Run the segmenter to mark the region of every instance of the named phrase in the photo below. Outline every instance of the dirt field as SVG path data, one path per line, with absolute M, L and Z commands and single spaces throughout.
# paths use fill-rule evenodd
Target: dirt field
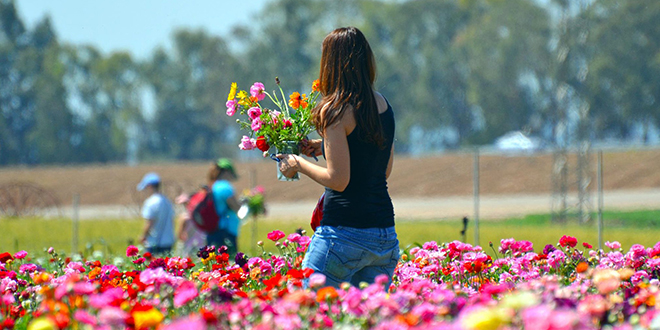
M 167 195 L 193 191 L 205 181 L 205 175 L 210 162 L 191 163 L 144 164 L 132 167 L 120 165 L 20 168 L 0 168 L 0 184 L 18 181 L 34 182 L 53 192 L 63 206 L 70 205 L 74 194 L 79 194 L 81 206 L 136 207 L 142 198 L 135 190 L 135 186 L 145 172 L 155 171 L 162 175 Z M 473 189 L 473 153 L 454 153 L 439 156 L 418 158 L 397 157 L 389 183 L 390 194 L 414 213 L 414 208 L 424 209 L 421 205 L 415 206 L 415 200 L 428 201 L 443 199 L 451 206 L 459 202 L 469 206 Z M 480 160 L 480 192 L 488 204 L 489 196 L 497 204 L 497 195 L 508 196 L 521 201 L 508 204 L 501 202 L 513 211 L 524 203 L 524 198 L 536 199 L 548 209 L 548 197 L 552 190 L 551 176 L 552 164 L 552 154 L 526 156 L 481 155 Z M 660 150 L 612 152 L 604 152 L 604 190 L 611 191 L 654 191 L 660 187 Z M 236 167 L 240 177 L 235 186 L 240 190 L 250 187 L 252 183 L 264 186 L 267 193 L 267 201 L 275 205 L 311 204 L 322 192 L 322 188 L 306 177 L 296 182 L 277 182 L 275 165 L 273 161 L 266 159 L 251 163 L 237 163 Z M 590 186 L 595 196 L 596 184 L 596 154 L 592 158 L 592 182 Z M 569 161 L 569 172 L 575 174 L 576 161 L 573 156 Z M 575 191 L 576 182 L 574 175 L 569 178 L 570 187 Z

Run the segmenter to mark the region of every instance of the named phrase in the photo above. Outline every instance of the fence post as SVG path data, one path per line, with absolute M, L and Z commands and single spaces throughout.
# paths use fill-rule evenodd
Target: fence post
M 480 179 L 479 164 L 479 147 L 475 148 L 473 164 L 473 183 L 474 205 L 474 210 L 475 232 L 475 240 L 474 244 L 475 246 L 479 245 L 479 201 L 480 195 L 479 188 L 480 190 L 479 183 Z
M 598 248 L 601 249 L 603 248 L 603 213 L 602 215 L 604 202 L 603 199 L 603 154 L 602 150 L 599 150 L 598 153 L 597 179 L 598 191 L 598 219 L 597 223 L 598 233 Z
M 257 237 L 256 239 L 258 227 L 257 224 L 257 216 L 258 215 L 254 214 L 251 216 L 252 220 L 252 232 L 251 247 L 252 255 L 255 256 L 257 252 L 256 246 L 257 242 Z M 249 174 L 250 182 L 250 189 L 253 189 L 256 185 L 256 171 L 253 167 L 250 171 L 250 176 Z
M 78 249 L 78 242 L 79 208 L 79 200 L 80 196 L 77 193 L 73 195 L 73 201 L 72 208 L 73 206 L 72 227 L 72 256 L 77 253 Z

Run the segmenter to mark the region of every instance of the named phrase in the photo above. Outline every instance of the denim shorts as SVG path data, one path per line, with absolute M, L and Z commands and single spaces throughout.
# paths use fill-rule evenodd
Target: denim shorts
M 302 268 L 309 268 L 326 276 L 326 285 L 337 287 L 344 282 L 348 282 L 355 286 L 362 282 L 373 283 L 376 277 L 381 274 L 386 274 L 391 279 L 399 258 L 399 244 L 396 232 L 394 227 L 384 228 L 364 228 L 366 229 L 347 227 L 319 226 L 313 236 L 302 264 Z

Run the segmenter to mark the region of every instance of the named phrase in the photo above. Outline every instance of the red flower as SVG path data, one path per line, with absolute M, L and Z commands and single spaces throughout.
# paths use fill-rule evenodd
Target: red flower
M 133 245 L 129 245 L 126 250 L 126 253 L 127 257 L 133 257 L 138 255 L 139 251 L 137 247 Z
M 586 242 L 583 242 L 582 244 L 585 248 L 590 249 L 592 248 L 592 245 Z
M 269 150 L 270 148 L 270 147 L 267 142 L 265 137 L 263 136 L 258 136 L 256 140 L 256 145 L 259 150 L 264 151 L 264 152 Z
M 281 273 L 277 273 L 277 274 L 269 279 L 263 281 L 263 282 L 266 286 L 266 290 L 270 290 L 274 288 L 274 287 L 278 287 L 287 279 L 283 278 L 283 277 Z
M 570 246 L 568 247 L 574 248 L 577 244 L 577 238 L 565 235 L 561 237 L 559 241 L 559 244 L 563 247 Z
M 8 318 L 3 321 L 1 329 L 13 329 L 15 324 L 14 320 L 10 318 Z
M 2 252 L 4 253 L 0 253 L 0 262 L 5 263 L 6 263 L 7 260 L 12 260 L 14 259 L 12 255 L 11 254 L 7 252 Z

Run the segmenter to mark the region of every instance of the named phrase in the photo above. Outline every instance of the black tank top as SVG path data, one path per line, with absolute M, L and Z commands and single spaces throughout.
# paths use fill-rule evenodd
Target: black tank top
M 350 182 L 342 193 L 326 187 L 322 221 L 320 225 L 353 227 L 357 228 L 385 228 L 394 226 L 394 214 L 392 202 L 388 192 L 386 177 L 386 172 L 391 153 L 395 129 L 394 115 L 389 101 L 387 110 L 379 115 L 381 120 L 385 140 L 382 149 L 375 144 L 364 141 L 358 125 L 347 137 L 350 157 Z M 325 149 L 323 153 L 325 158 Z

